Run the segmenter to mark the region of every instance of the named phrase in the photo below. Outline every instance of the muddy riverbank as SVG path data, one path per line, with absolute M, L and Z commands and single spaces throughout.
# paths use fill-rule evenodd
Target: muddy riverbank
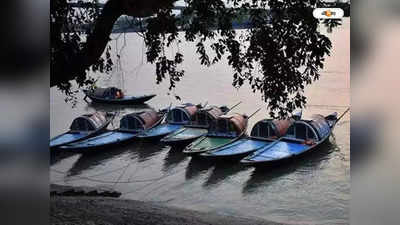
M 230 224 L 245 225 L 277 225 L 278 223 L 271 222 L 264 220 L 222 215 L 215 213 L 204 213 L 196 211 L 180 209 L 175 207 L 168 207 L 162 204 L 153 202 L 146 202 L 131 200 L 126 200 L 104 197 L 78 197 L 52 196 L 50 199 L 50 224 L 57 225 L 75 225 L 79 224 L 90 225 L 96 224 L 111 225 L 127 224 L 144 225 L 208 225 L 226 225 Z

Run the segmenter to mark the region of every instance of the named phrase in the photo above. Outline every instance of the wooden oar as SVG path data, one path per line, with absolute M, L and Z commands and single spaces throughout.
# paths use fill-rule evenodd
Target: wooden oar
M 249 116 L 248 115 L 248 119 L 249 119 L 261 110 L 261 108 L 260 108 L 257 110 Z
M 342 114 L 336 121 L 336 124 L 350 109 L 350 107 L 343 113 Z
M 229 109 L 229 110 L 224 113 L 226 114 L 236 107 L 242 103 L 241 101 L 239 102 L 230 108 Z

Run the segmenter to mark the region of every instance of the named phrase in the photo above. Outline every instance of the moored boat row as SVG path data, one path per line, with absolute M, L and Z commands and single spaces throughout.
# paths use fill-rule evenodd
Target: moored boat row
M 187 125 L 161 139 L 161 142 L 165 143 L 165 144 L 173 146 L 178 145 L 184 145 L 189 143 L 200 137 L 201 137 L 207 134 L 210 127 L 215 126 L 214 124 L 218 118 L 218 117 L 226 114 L 241 103 L 240 102 L 228 109 L 226 106 L 216 107 L 218 106 L 211 106 L 200 109 L 193 117 L 193 120 Z
M 124 115 L 121 119 L 119 128 L 107 131 L 106 128 L 115 115 L 107 113 L 98 112 L 88 115 L 81 116 L 74 120 L 69 131 L 50 140 L 50 149 L 55 149 L 86 152 L 96 152 L 97 149 L 130 142 L 136 140 L 149 140 L 156 141 L 161 140 L 164 144 L 173 146 L 178 145 L 186 146 L 182 153 L 192 156 L 203 157 L 209 159 L 225 159 L 230 158 L 241 159 L 241 163 L 255 166 L 269 164 L 301 155 L 314 149 L 328 138 L 337 122 L 344 114 L 338 118 L 336 112 L 327 116 L 315 115 L 309 120 L 304 120 L 297 114 L 290 118 L 282 120 L 266 119 L 257 122 L 253 127 L 249 135 L 246 134 L 249 119 L 259 110 L 250 115 L 236 113 L 228 114 L 237 104 L 229 109 L 225 106 L 203 106 L 188 103 L 158 111 L 152 110 Z
M 214 150 L 225 146 L 238 140 L 245 135 L 247 129 L 248 123 L 248 119 L 260 110 L 260 108 L 250 116 L 243 114 L 239 114 L 237 113 L 229 115 L 223 115 L 218 117 L 215 122 L 211 124 L 207 135 L 201 137 L 196 140 L 187 146 L 183 151 L 184 153 L 192 155 Z
M 201 156 L 208 157 L 220 158 L 231 157 L 239 157 L 244 156 L 259 149 L 261 149 L 269 145 L 277 140 L 284 135 L 289 127 L 294 121 L 293 119 L 283 120 L 264 119 L 256 123 L 252 129 L 250 136 L 242 138 L 236 141 L 221 148 L 211 151 L 206 152 L 201 154 Z

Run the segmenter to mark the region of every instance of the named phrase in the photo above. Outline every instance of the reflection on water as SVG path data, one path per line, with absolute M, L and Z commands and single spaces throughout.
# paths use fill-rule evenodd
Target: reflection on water
M 193 157 L 190 161 L 186 168 L 186 171 L 185 176 L 186 180 L 194 179 L 203 174 L 206 174 L 211 167 L 215 166 L 215 161 L 206 160 L 202 158 L 197 157 Z
M 279 166 L 260 169 L 245 167 L 234 161 L 216 161 L 204 158 L 186 156 L 180 148 L 172 148 L 158 142 L 148 143 L 137 141 L 123 147 L 113 147 L 92 155 L 62 154 L 51 157 L 50 179 L 52 183 L 72 185 L 98 186 L 107 185 L 122 193 L 122 198 L 150 201 L 164 202 L 169 205 L 208 212 L 213 211 L 247 217 L 258 217 L 279 222 L 303 224 L 342 224 L 348 222 L 349 214 L 348 209 L 350 198 L 350 117 L 348 113 L 336 126 L 330 141 L 317 148 L 311 153 Z M 97 110 L 119 112 L 118 116 L 108 128 L 117 128 L 121 117 L 125 114 L 152 108 L 156 110 L 167 107 L 171 102 L 175 105 L 181 103 L 168 93 L 168 82 L 155 85 L 155 66 L 141 62 L 141 55 L 133 48 L 127 48 L 121 54 L 121 63 L 124 67 L 124 85 L 128 94 L 139 95 L 146 93 L 157 93 L 156 97 L 150 100 L 147 105 L 129 106 L 94 104 L 81 101 L 74 108 L 64 102 L 64 96 L 56 89 L 51 89 L 50 132 L 52 137 L 66 131 L 71 121 L 81 114 Z M 211 105 L 231 105 L 242 100 L 242 104 L 232 111 L 245 114 L 252 112 L 257 108 L 265 106 L 258 93 L 254 94 L 248 86 L 244 86 L 238 90 L 232 87 L 232 72 L 226 60 L 212 67 L 200 67 L 192 45 L 183 42 L 179 49 L 186 55 L 183 67 L 187 72 L 174 91 L 186 102 L 207 102 Z M 305 89 L 308 100 L 308 106 L 303 112 L 303 117 L 307 118 L 316 113 L 326 115 L 336 111 L 340 114 L 350 105 L 349 60 L 349 21 L 345 20 L 343 27 L 330 35 L 333 45 L 332 57 L 328 57 L 320 80 Z M 249 131 L 258 120 L 268 118 L 268 112 L 264 109 L 249 120 Z M 127 46 L 141 46 L 143 40 L 134 34 L 127 34 Z M 114 85 L 121 80 L 116 72 L 108 81 L 104 81 L 100 86 Z M 80 92 L 78 98 L 84 97 Z M 138 73 L 129 74 L 132 70 Z
M 54 165 L 55 164 L 56 164 L 64 159 L 68 158 L 75 154 L 77 154 L 72 152 L 58 151 L 53 151 L 50 156 L 50 166 Z
M 241 171 L 249 169 L 250 168 L 242 165 L 243 164 L 228 162 L 218 161 L 209 176 L 203 184 L 204 187 L 208 189 L 215 188 L 219 185 L 224 182 L 232 176 Z
M 127 150 L 126 146 L 125 148 L 116 147 L 111 150 L 107 149 L 102 149 L 95 153 L 86 154 L 82 154 L 79 158 L 72 166 L 68 171 L 67 173 L 67 177 L 71 177 L 82 174 L 82 172 L 89 170 L 99 165 L 106 165 L 107 161 L 110 161 L 117 157 L 118 157 Z
M 133 159 L 137 159 L 138 162 L 144 162 L 148 160 L 153 157 L 157 156 L 161 151 L 168 149 L 168 147 L 161 143 L 160 143 L 139 142 L 138 142 L 134 149 L 133 148 L 131 152 L 130 150 L 131 158 Z
M 184 148 L 185 147 L 179 146 L 177 147 L 171 147 L 171 148 L 168 152 L 166 157 L 164 158 L 163 171 L 167 172 L 173 169 L 186 159 L 189 158 L 184 154 L 182 152 Z
M 341 204 L 345 207 L 329 216 L 345 221 L 346 217 L 345 210 L 348 195 L 342 196 L 348 189 L 347 185 L 343 185 L 342 179 L 332 167 L 337 168 L 335 161 L 341 160 L 341 150 L 335 142 L 335 138 L 333 136 L 330 140 L 317 148 L 313 152 L 278 166 L 258 168 L 244 166 L 236 161 L 217 161 L 199 157 L 189 157 L 182 153 L 182 148 L 171 148 L 159 143 L 136 142 L 122 148 L 114 148 L 110 151 L 102 151 L 95 154 L 79 155 L 71 164 L 66 157 L 56 163 L 52 167 L 71 165 L 64 179 L 65 184 L 80 185 L 108 186 L 122 192 L 124 198 L 131 198 L 146 201 L 152 201 L 169 202 L 184 207 L 200 210 L 206 206 L 215 210 L 220 209 L 226 213 L 236 214 L 241 213 L 259 216 L 267 212 L 271 215 L 278 215 L 267 218 L 282 221 L 282 215 L 299 214 L 303 218 L 310 215 L 317 219 L 324 221 L 318 213 L 308 211 L 320 203 L 328 205 Z M 299 202 L 305 208 L 289 206 L 300 200 L 295 198 L 303 198 L 310 202 L 306 204 Z M 324 192 L 337 193 L 333 197 L 338 199 L 332 202 L 326 200 L 333 196 L 316 196 Z M 63 184 L 62 179 L 57 179 L 53 177 L 53 181 Z M 316 192 L 313 194 L 303 194 L 309 191 Z M 309 190 L 302 190 L 308 186 Z M 324 188 L 319 186 L 324 184 Z M 336 184 L 337 189 L 333 188 Z

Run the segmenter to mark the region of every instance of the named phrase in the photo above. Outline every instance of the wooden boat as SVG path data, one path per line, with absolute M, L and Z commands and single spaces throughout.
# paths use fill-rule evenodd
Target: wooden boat
M 192 119 L 194 115 L 202 106 L 200 105 L 196 105 L 189 103 L 187 103 L 182 105 L 174 107 L 167 112 L 166 121 L 161 124 L 145 131 L 141 133 L 136 137 L 143 140 L 147 140 L 158 139 L 178 130 L 185 125 L 189 124 Z
M 239 114 L 235 113 L 230 115 L 223 115 L 218 118 L 215 126 L 211 126 L 209 131 L 207 135 L 199 138 L 187 146 L 183 151 L 184 153 L 189 154 L 197 154 L 223 147 L 238 140 L 245 134 L 247 127 L 249 116 L 243 114 Z M 257 112 L 257 110 L 253 115 Z
M 110 131 L 104 133 L 79 142 L 74 143 L 62 146 L 61 149 L 78 150 L 86 150 L 108 146 L 113 145 L 125 143 L 132 140 L 139 134 L 160 124 L 164 118 L 165 111 L 161 111 L 157 112 L 154 110 L 147 111 L 141 112 L 124 115 L 120 121 L 120 128 Z
M 157 95 L 151 94 L 153 95 L 133 96 L 125 96 L 121 90 L 117 88 L 113 87 L 108 87 L 110 88 L 97 88 L 93 90 L 82 90 L 85 94 L 85 100 L 88 96 L 92 101 L 93 102 L 97 103 L 116 104 L 142 104 L 156 96 Z
M 294 119 L 281 120 L 265 119 L 256 123 L 252 129 L 250 136 L 241 138 L 229 144 L 211 151 L 209 151 L 199 154 L 204 157 L 215 158 L 239 158 L 247 155 L 251 153 L 267 146 L 273 143 L 283 136 L 294 121 Z
M 257 166 L 260 165 L 269 165 L 298 156 L 311 151 L 328 139 L 332 132 L 334 127 L 339 120 L 348 110 L 338 119 L 336 112 L 325 117 L 321 115 L 313 115 L 311 120 L 299 120 L 294 122 L 289 128 L 287 132 L 280 141 L 275 142 L 272 144 L 258 150 L 241 160 L 241 163 Z
M 241 103 L 240 101 L 239 103 L 229 109 L 225 106 L 220 107 L 214 106 L 210 106 L 206 108 L 198 110 L 193 117 L 193 120 L 187 125 L 161 139 L 161 142 L 165 143 L 165 144 L 173 146 L 178 145 L 184 145 L 189 143 L 202 136 L 206 135 L 211 124 L 215 124 L 218 117 L 225 114 Z
M 94 112 L 96 113 L 82 115 L 73 120 L 69 131 L 55 137 L 50 140 L 50 148 L 55 148 L 64 145 L 80 141 L 92 137 L 105 131 L 108 125 L 114 118 L 115 114 L 102 112 Z

